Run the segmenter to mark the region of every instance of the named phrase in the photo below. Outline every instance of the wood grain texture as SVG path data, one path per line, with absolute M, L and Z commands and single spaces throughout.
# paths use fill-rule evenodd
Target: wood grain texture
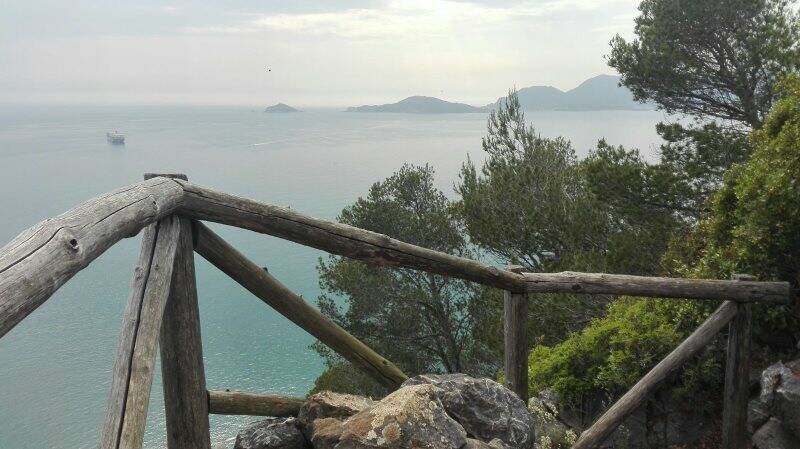
M 305 398 L 288 396 L 265 394 L 261 394 L 224 390 L 226 391 L 212 390 L 208 392 L 210 414 L 214 414 L 283 417 L 293 417 L 297 416 L 301 407 L 305 402 Z
M 504 291 L 504 375 L 506 387 L 516 393 L 527 405 L 528 397 L 528 365 L 527 326 L 528 304 L 527 294 Z M 507 270 L 514 272 L 520 272 L 523 267 L 511 266 Z
M 350 334 L 282 284 L 261 267 L 252 262 L 205 226 L 199 222 L 196 227 L 197 237 L 196 252 L 263 301 L 346 359 L 363 370 L 382 384 L 394 389 L 398 387 L 407 377 L 401 370 Z
M 191 224 L 190 219 L 180 218 L 180 237 L 168 300 L 165 308 L 160 340 L 161 365 L 164 396 L 168 449 L 211 449 L 206 386 L 195 275 L 194 254 Z
M 100 449 L 139 449 L 142 445 L 153 375 L 157 345 L 165 307 L 170 290 L 173 269 L 180 236 L 180 219 L 174 215 L 165 218 L 150 226 L 143 235 L 142 248 L 132 283 L 131 290 L 123 321 L 112 381 L 112 386 L 100 441 Z
M 624 419 L 646 400 L 668 376 L 701 351 L 733 319 L 737 312 L 737 303 L 726 301 L 700 326 L 693 333 L 643 377 L 610 408 L 588 429 L 582 433 L 572 449 L 592 449 L 600 447 L 608 436 L 622 423 Z
M 178 181 L 184 186 L 185 196 L 181 214 L 191 218 L 216 222 L 239 227 L 289 240 L 339 255 L 370 262 L 378 265 L 403 266 L 460 278 L 512 291 L 524 292 L 525 284 L 522 276 L 472 260 L 447 254 L 399 241 L 384 235 L 343 224 L 314 218 L 290 210 L 219 192 L 182 181 Z
M 730 322 L 727 349 L 722 430 L 722 447 L 729 449 L 745 449 L 750 446 L 746 428 L 749 394 L 751 359 L 752 312 L 750 304 L 738 304 L 736 317 Z M 752 280 L 753 276 L 743 275 L 734 275 L 734 280 L 745 281 Z
M 728 300 L 738 302 L 757 302 L 777 304 L 788 304 L 791 300 L 791 289 L 788 282 L 766 282 L 652 277 L 593 273 L 561 272 L 559 273 L 524 273 L 527 292 L 605 294 L 640 296 L 663 298 L 676 298 L 710 300 Z
M 120 239 L 135 235 L 144 227 L 172 213 L 179 205 L 183 196 L 182 188 L 174 181 L 164 178 L 157 178 L 122 188 L 88 201 L 57 217 L 45 220 L 26 230 L 0 249 L 0 338 L 49 298 L 63 284 Z

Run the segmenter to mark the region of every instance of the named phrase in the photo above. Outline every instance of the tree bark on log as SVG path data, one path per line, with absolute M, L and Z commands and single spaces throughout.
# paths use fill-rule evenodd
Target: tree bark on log
M 693 333 L 643 377 L 608 410 L 588 429 L 582 433 L 572 449 L 591 449 L 598 448 L 621 423 L 631 413 L 647 399 L 669 375 L 690 359 L 700 352 L 733 319 L 737 312 L 737 303 L 726 301 L 700 326 Z
M 384 235 L 343 224 L 314 218 L 286 209 L 219 192 L 178 180 L 183 185 L 185 192 L 184 204 L 180 213 L 188 217 L 230 225 L 278 237 L 336 254 L 381 265 L 410 267 L 434 273 L 456 277 L 507 290 L 518 292 L 526 291 L 523 276 L 496 267 L 492 267 L 473 260 L 447 254 L 399 241 Z
M 527 404 L 528 400 L 528 353 L 527 326 L 528 304 L 527 294 L 504 291 L 504 374 L 506 387 L 515 393 Z M 511 266 L 507 270 L 518 273 L 523 267 Z
M 747 418 L 747 409 L 749 396 L 751 358 L 751 345 L 752 313 L 750 304 L 738 304 L 736 317 L 730 322 L 728 338 L 724 396 L 723 420 L 722 425 L 722 447 L 729 449 L 745 449 L 750 446 L 746 428 Z M 733 279 L 743 281 L 752 280 L 753 276 L 743 275 L 734 275 Z
M 54 218 L 45 220 L 23 232 L 13 240 L 0 249 L 0 338 L 49 298 L 63 284 L 119 240 L 136 235 L 142 228 L 170 214 L 178 208 L 183 196 L 183 189 L 175 182 L 165 178 L 157 178 L 122 188 L 88 201 Z
M 787 304 L 790 300 L 790 285 L 785 282 L 737 282 L 726 280 L 706 280 L 567 272 L 557 273 L 515 273 L 468 259 L 443 253 L 396 240 L 384 235 L 343 224 L 314 218 L 286 209 L 219 192 L 183 181 L 177 181 L 184 187 L 185 195 L 180 213 L 191 218 L 210 221 L 238 227 L 278 237 L 335 254 L 381 265 L 406 267 L 467 280 L 517 293 L 572 293 L 634 295 L 656 297 Z
M 174 264 L 180 237 L 180 219 L 174 215 L 165 218 L 147 228 L 143 236 L 139 260 L 135 269 L 128 302 L 123 319 L 108 403 L 99 445 L 101 449 L 139 449 L 142 445 L 154 369 L 156 350 L 166 303 L 169 294 Z
M 212 390 L 208 392 L 209 402 L 209 412 L 213 414 L 257 416 L 282 417 L 296 417 L 301 407 L 305 402 L 305 398 L 265 394 L 259 394 L 235 391 L 218 391 Z
M 527 284 L 526 292 L 533 293 L 611 294 L 663 298 L 673 298 L 711 300 L 727 300 L 737 302 L 758 302 L 776 304 L 788 304 L 791 299 L 791 289 L 788 282 L 768 282 L 650 277 L 595 273 L 562 272 L 558 273 L 523 273 Z
M 203 359 L 199 312 L 195 276 L 192 224 L 189 219 L 180 218 L 180 238 L 169 296 L 164 313 L 160 339 L 161 366 L 164 397 L 168 449 L 211 449 L 208 411 L 208 404 Z
M 198 223 L 196 228 L 198 237 L 195 251 L 234 280 L 277 311 L 384 385 L 394 389 L 398 387 L 407 377 L 401 370 L 321 313 L 302 298 L 291 291 L 259 266 L 249 260 L 203 224 Z

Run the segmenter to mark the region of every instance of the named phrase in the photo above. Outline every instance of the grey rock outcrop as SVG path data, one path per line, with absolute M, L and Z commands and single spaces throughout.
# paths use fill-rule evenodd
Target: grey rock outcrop
M 423 375 L 414 377 L 404 382 L 403 387 L 428 384 L 436 386 L 434 394 L 444 407 L 448 415 L 452 416 L 466 431 L 468 435 L 485 443 L 496 439 L 510 447 L 522 449 L 532 448 L 535 439 L 534 422 L 524 402 L 512 392 L 495 381 L 486 378 L 478 379 L 462 374 L 447 374 L 445 375 Z
M 466 433 L 463 427 L 447 414 L 437 396 L 437 388 L 431 385 L 414 385 L 398 389 L 373 406 L 349 418 L 342 423 L 342 434 L 336 449 L 373 449 L 377 448 L 394 449 L 422 448 L 429 449 L 460 449 L 466 442 Z
M 758 397 L 750 402 L 748 406 L 748 429 L 753 435 L 752 439 L 755 446 L 760 449 L 769 449 L 800 448 L 800 359 L 786 364 L 779 362 L 769 367 L 763 371 L 760 380 L 760 392 Z
M 248 426 L 238 433 L 235 443 L 234 449 L 298 449 L 311 448 L 300 429 L 298 421 L 293 418 L 271 418 L 265 420 L 253 423 Z

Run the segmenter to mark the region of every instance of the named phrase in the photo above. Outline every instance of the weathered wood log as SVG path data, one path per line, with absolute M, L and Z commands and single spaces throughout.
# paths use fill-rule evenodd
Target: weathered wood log
M 339 255 L 383 265 L 407 267 L 468 280 L 514 292 L 545 293 L 577 293 L 635 295 L 655 297 L 777 303 L 786 305 L 790 300 L 790 285 L 784 282 L 736 282 L 725 280 L 705 280 L 566 272 L 560 273 L 533 273 L 517 274 L 472 260 L 443 253 L 402 242 L 383 235 L 339 223 L 313 218 L 290 210 L 219 192 L 183 181 L 178 181 L 184 187 L 185 195 L 180 213 L 188 217 L 231 225 L 282 238 Z
M 101 449 L 141 449 L 152 382 L 157 344 L 166 302 L 169 294 L 174 264 L 180 237 L 180 219 L 176 216 L 169 216 L 148 227 L 143 235 L 141 252 L 134 274 L 127 306 L 124 314 L 108 403 L 99 445 Z
M 728 300 L 736 302 L 758 302 L 778 304 L 788 304 L 791 300 L 791 288 L 788 282 L 767 282 L 650 277 L 609 274 L 566 272 L 558 273 L 523 273 L 527 284 L 526 291 L 532 293 L 569 293 L 604 294 L 709 300 Z
M 23 232 L 0 250 L 0 338 L 43 303 L 63 284 L 120 239 L 135 235 L 144 227 L 173 212 L 179 205 L 183 196 L 183 190 L 176 182 L 163 178 L 157 178 L 122 188 L 88 201 L 54 218 L 45 220 Z
M 196 228 L 197 235 L 196 252 L 267 304 L 374 378 L 379 382 L 391 388 L 397 388 L 407 377 L 401 370 L 350 334 L 282 284 L 261 267 L 252 262 L 201 223 L 197 223 Z
M 184 203 L 180 213 L 188 217 L 231 225 L 282 238 L 332 253 L 381 265 L 403 266 L 460 278 L 516 292 L 526 291 L 523 276 L 472 260 L 447 254 L 399 241 L 377 233 L 334 222 L 313 218 L 290 210 L 219 192 L 178 180 L 184 186 L 185 194 Z
M 301 407 L 306 400 L 301 397 L 251 393 L 225 390 L 225 391 L 212 390 L 208 392 L 209 406 L 209 412 L 213 414 L 257 416 L 282 417 L 292 417 L 297 416 Z
M 572 449 L 593 449 L 599 447 L 612 432 L 621 424 L 623 420 L 646 400 L 670 374 L 701 351 L 733 318 L 737 312 L 737 303 L 726 301 L 700 326 L 693 333 L 643 377 L 610 408 L 588 429 L 582 433 Z
M 730 322 L 728 339 L 725 381 L 722 432 L 722 447 L 729 449 L 746 449 L 749 445 L 746 428 L 749 393 L 751 358 L 751 340 L 752 318 L 751 305 L 743 303 L 737 305 L 737 313 L 734 319 Z M 734 280 L 747 281 L 755 278 L 748 275 L 734 275 Z
M 516 393 L 527 405 L 528 397 L 528 362 L 527 329 L 528 301 L 527 294 L 504 291 L 504 375 L 506 387 Z M 517 273 L 521 272 L 522 267 L 516 266 L 508 266 L 507 270 Z
M 189 219 L 180 218 L 181 233 L 169 295 L 164 313 L 160 339 L 161 365 L 164 395 L 167 438 L 167 448 L 172 449 L 211 449 L 206 386 L 202 349 L 199 312 L 195 278 L 194 253 L 191 223 Z

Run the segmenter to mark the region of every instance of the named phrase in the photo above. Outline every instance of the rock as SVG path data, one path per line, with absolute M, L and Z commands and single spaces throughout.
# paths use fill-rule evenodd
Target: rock
M 512 392 L 500 384 L 489 379 L 478 379 L 462 374 L 448 374 L 444 375 L 423 375 L 414 377 L 404 382 L 402 386 L 429 384 L 439 387 L 434 392 L 449 415 L 461 424 L 470 436 L 485 442 L 496 439 L 513 448 L 524 449 L 532 449 L 535 438 L 534 422 L 523 401 Z
M 463 427 L 447 415 L 438 397 L 441 392 L 433 385 L 413 385 L 400 388 L 369 408 L 345 420 L 342 425 L 343 431 L 336 449 L 454 449 L 460 449 L 466 442 L 466 433 Z
M 253 423 L 248 426 L 238 433 L 235 443 L 234 449 L 297 449 L 310 448 L 309 444 L 299 428 L 299 424 L 295 418 L 271 418 L 265 420 Z
M 784 426 L 796 437 L 800 437 L 800 369 L 793 370 L 791 366 L 786 366 L 786 370 L 781 372 L 781 381 L 775 391 L 775 404 L 776 414 L 779 418 Z
M 753 435 L 752 440 L 753 444 L 759 449 L 793 449 L 800 448 L 800 440 L 786 430 L 781 422 L 774 418 L 770 418 L 764 425 L 759 428 L 757 432 Z
M 343 430 L 343 424 L 341 420 L 334 418 L 320 418 L 313 421 L 307 434 L 312 445 L 316 449 L 333 449 L 340 441 Z
M 779 362 L 765 369 L 762 373 L 760 379 L 760 389 L 759 396 L 748 404 L 748 428 L 752 433 L 768 421 L 773 412 L 775 400 L 775 391 L 781 383 L 781 379 L 786 376 L 792 373 L 783 363 Z
M 478 440 L 470 438 L 467 438 L 467 442 L 462 449 L 511 449 L 500 440 L 496 438 L 488 443 Z
M 318 418 L 334 418 L 345 419 L 370 407 L 375 403 L 372 400 L 364 397 L 353 395 L 336 393 L 328 391 L 324 391 L 310 396 L 306 402 L 301 408 L 298 415 L 298 419 L 302 425 L 309 425 Z
M 533 417 L 537 447 L 546 447 L 554 449 L 568 449 L 576 442 L 578 436 L 577 432 L 559 420 L 557 413 L 557 404 L 553 402 L 552 397 L 546 393 L 537 397 L 532 397 L 529 401 L 528 408 Z
M 760 391 L 759 396 L 748 404 L 748 429 L 753 435 L 753 442 L 758 438 L 767 447 L 781 447 L 779 443 L 788 439 L 800 440 L 800 361 L 794 361 L 786 364 L 779 362 L 769 367 L 762 372 L 760 380 Z

